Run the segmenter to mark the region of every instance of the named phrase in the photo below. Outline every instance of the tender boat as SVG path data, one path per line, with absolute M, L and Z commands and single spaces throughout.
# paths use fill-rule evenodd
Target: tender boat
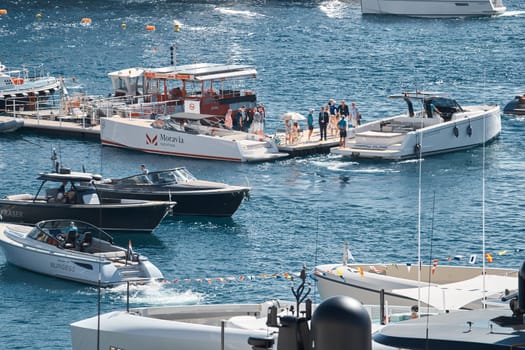
M 43 69 L 43 65 L 33 66 L 25 66 L 20 69 L 12 70 L 8 70 L 0 61 L 0 111 L 14 108 L 18 109 L 22 106 L 31 110 L 35 109 L 39 99 L 43 99 L 52 94 L 60 88 L 60 83 L 57 78 L 44 74 Z
M 346 147 L 336 147 L 331 149 L 331 153 L 341 155 L 345 157 L 392 160 L 400 160 L 414 158 L 467 149 L 485 144 L 495 139 L 501 133 L 501 113 L 498 105 L 483 105 L 461 106 L 453 99 L 437 93 L 423 92 L 389 96 L 393 98 L 404 99 L 408 105 L 407 113 L 370 122 L 349 130 Z M 420 102 L 422 109 L 414 112 L 413 100 Z
M 95 189 L 88 184 L 101 177 L 97 175 L 88 173 L 72 172 L 68 169 L 62 169 L 58 172 L 42 173 L 37 178 L 43 181 L 35 195 L 27 194 L 10 195 L 0 200 L 0 214 L 6 222 L 33 224 L 43 220 L 59 218 L 84 221 L 108 231 L 124 231 L 151 232 L 156 228 L 171 209 L 175 203 L 162 201 L 120 201 L 120 203 L 101 203 Z M 66 193 L 65 189 L 66 185 L 70 187 Z
M 93 285 L 111 286 L 130 281 L 137 282 L 143 282 L 152 279 L 162 279 L 164 275 L 145 257 L 133 252 L 130 242 L 128 249 L 113 244 L 113 239 L 107 233 L 92 225 L 81 221 L 59 220 L 49 220 L 39 222 L 34 226 L 0 223 L 0 246 L 3 250 L 7 261 L 15 266 L 39 273 L 60 278 Z
M 487 349 L 521 349 L 525 343 L 525 321 L 524 317 L 525 309 L 525 265 L 521 266 L 519 277 L 519 292 L 504 297 L 504 301 L 509 301 L 510 309 L 486 309 L 463 311 L 433 316 L 428 318 L 411 320 L 401 323 L 388 325 L 379 331 L 373 336 L 373 340 L 379 344 L 398 349 L 427 349 L 431 350 L 442 349 L 454 350 Z
M 280 152 L 274 140 L 270 137 L 226 128 L 219 122 L 215 121 L 217 116 L 183 112 L 172 115 L 168 118 L 156 120 L 115 116 L 101 119 L 101 141 L 103 145 L 125 148 L 149 153 L 203 159 L 240 162 L 259 162 L 279 159 L 287 156 L 289 154 Z
M 311 276 L 315 281 L 321 298 L 325 299 L 337 295 L 344 295 L 351 296 L 366 304 L 378 304 L 382 292 L 386 303 L 390 305 L 403 305 L 408 306 L 420 303 L 444 311 L 481 308 L 487 305 L 482 299 L 487 298 L 494 300 L 517 288 L 517 270 L 500 268 L 486 268 L 475 266 L 445 265 L 435 263 L 431 265 L 421 265 L 421 270 L 419 274 L 417 264 L 371 264 L 347 263 L 348 253 L 345 252 L 342 263 L 316 265 Z M 499 304 L 493 303 L 494 307 Z
M 188 170 L 184 166 L 170 169 L 139 174 L 119 179 L 111 178 L 103 179 L 94 183 L 96 189 L 103 202 L 125 199 L 131 199 L 161 201 L 173 201 L 177 203 L 173 210 L 173 215 L 196 215 L 220 217 L 229 217 L 233 215 L 245 198 L 249 195 L 250 188 L 246 187 L 229 185 L 222 183 L 210 181 L 199 180 Z
M 505 106 L 503 110 L 504 115 L 505 114 L 524 115 L 525 115 L 525 94 L 523 95 L 517 96 L 511 101 L 507 104 Z
M 24 123 L 23 119 L 15 118 L 1 119 L 0 117 L 0 133 L 14 132 L 22 127 L 23 127 Z
M 445 18 L 448 17 L 472 17 L 501 15 L 507 10 L 503 4 L 502 0 L 464 0 L 460 1 L 448 0 L 361 0 L 361 10 L 363 14 L 375 14 L 398 15 L 416 17 Z

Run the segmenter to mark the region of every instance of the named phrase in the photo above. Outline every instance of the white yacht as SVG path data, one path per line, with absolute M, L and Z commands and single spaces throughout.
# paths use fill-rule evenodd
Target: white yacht
M 455 100 L 438 93 L 421 92 L 389 96 L 393 98 L 404 99 L 408 105 L 407 113 L 391 117 L 383 118 L 349 129 L 347 142 L 345 146 L 332 148 L 331 153 L 341 155 L 345 157 L 392 160 L 402 160 L 461 150 L 483 145 L 495 139 L 501 133 L 501 113 L 498 105 L 476 105 L 462 106 Z M 422 109 L 414 111 L 414 101 L 420 105 Z
M 462 0 L 458 1 L 454 0 L 361 0 L 361 10 L 363 14 L 380 14 L 438 18 L 447 17 L 462 17 L 493 16 L 502 14 L 507 10 L 503 4 L 502 0 Z

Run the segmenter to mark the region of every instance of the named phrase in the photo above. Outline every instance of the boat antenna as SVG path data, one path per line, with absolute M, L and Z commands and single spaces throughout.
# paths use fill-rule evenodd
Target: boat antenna
M 486 257 L 485 225 L 485 171 L 486 149 L 486 136 L 486 119 L 488 118 L 483 118 L 483 134 L 482 157 L 482 257 L 482 273 L 483 277 L 482 282 L 482 308 L 486 308 L 486 272 L 486 267 L 485 263 Z M 485 76 L 485 70 L 484 73 Z
M 52 155 L 50 159 L 51 159 L 52 163 L 52 169 L 56 172 L 58 172 L 58 167 L 59 165 L 57 161 L 58 157 L 57 156 L 56 149 L 54 146 L 52 149 Z

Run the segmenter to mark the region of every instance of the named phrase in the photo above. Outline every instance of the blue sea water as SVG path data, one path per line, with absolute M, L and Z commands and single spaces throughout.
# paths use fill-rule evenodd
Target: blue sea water
M 0 135 L 0 196 L 34 191 L 39 184 L 36 174 L 51 168 L 51 148 L 56 147 L 63 164 L 77 170 L 82 168 L 108 176 L 125 176 L 138 172 L 138 165 L 145 162 L 150 170 L 183 165 L 200 178 L 253 186 L 251 196 L 230 219 L 178 218 L 167 220 L 151 235 L 119 235 L 116 240 L 123 245 L 131 238 L 135 250 L 151 258 L 171 283 L 132 288 L 131 306 L 236 302 L 259 302 L 269 298 L 291 299 L 290 282 L 283 274 L 298 272 L 304 263 L 310 270 L 315 264 L 340 261 L 345 239 L 357 261 L 417 262 L 419 192 L 421 188 L 421 243 L 424 260 L 437 259 L 444 265 L 448 257 L 463 255 L 462 265 L 471 253 L 481 256 L 483 239 L 494 259 L 493 266 L 518 267 L 524 259 L 523 173 L 525 169 L 524 137 L 524 117 L 502 116 L 502 136 L 484 148 L 426 158 L 420 165 L 418 161 L 390 162 L 350 161 L 326 154 L 257 164 L 238 164 L 164 157 L 102 147 L 97 142 L 24 133 Z M 253 64 L 258 70 L 257 94 L 269 112 L 267 132 L 279 127 L 278 114 L 291 110 L 304 113 L 332 98 L 356 102 L 366 121 L 384 117 L 406 108 L 386 96 L 407 89 L 446 91 L 463 104 L 489 103 L 502 105 L 525 90 L 521 67 L 524 60 L 525 4 L 518 0 L 505 0 L 508 12 L 500 17 L 467 19 L 423 19 L 361 15 L 358 1 L 154 1 L 128 0 L 43 1 L 3 0 L 0 6 L 9 12 L 0 16 L 0 60 L 9 67 L 42 62 L 51 74 L 77 78 L 88 93 L 105 95 L 112 91 L 107 72 L 134 66 L 158 67 L 170 64 L 170 45 L 176 45 L 176 63 L 207 62 Z M 0 349 L 71 349 L 69 323 L 97 314 L 97 289 L 38 275 L 8 265 L 0 252 Z M 125 308 L 126 293 L 122 288 L 103 290 L 101 302 L 102 312 Z M 179 33 L 173 30 L 174 19 L 182 24 Z M 91 25 L 80 24 L 83 17 L 92 18 Z M 146 25 L 155 25 L 156 31 L 146 31 Z M 312 285 L 314 301 L 319 296 Z

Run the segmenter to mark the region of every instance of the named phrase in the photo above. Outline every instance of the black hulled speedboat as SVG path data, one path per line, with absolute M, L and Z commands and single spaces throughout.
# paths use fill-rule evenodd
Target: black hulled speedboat
M 35 224 L 42 220 L 59 219 L 79 220 L 90 223 L 107 231 L 120 231 L 151 232 L 156 228 L 176 203 L 165 201 L 114 201 L 110 203 L 101 203 L 95 188 L 91 184 L 95 179 L 100 179 L 99 175 L 77 172 L 72 172 L 68 169 L 61 169 L 57 172 L 41 173 L 38 177 L 42 182 L 35 195 L 27 194 L 17 194 L 7 196 L 0 200 L 0 215 L 3 221 L 16 223 Z
M 164 201 L 173 201 L 177 203 L 173 210 L 173 215 L 198 216 L 228 217 L 232 216 L 249 193 L 250 187 L 235 186 L 217 182 L 199 180 L 184 167 L 170 169 L 139 174 L 119 179 L 109 178 L 94 182 L 96 189 L 103 202 L 110 202 L 123 199 Z
M 515 96 L 515 98 L 505 105 L 504 110 L 503 108 L 503 113 L 506 114 L 525 115 L 525 94 L 523 95 Z

